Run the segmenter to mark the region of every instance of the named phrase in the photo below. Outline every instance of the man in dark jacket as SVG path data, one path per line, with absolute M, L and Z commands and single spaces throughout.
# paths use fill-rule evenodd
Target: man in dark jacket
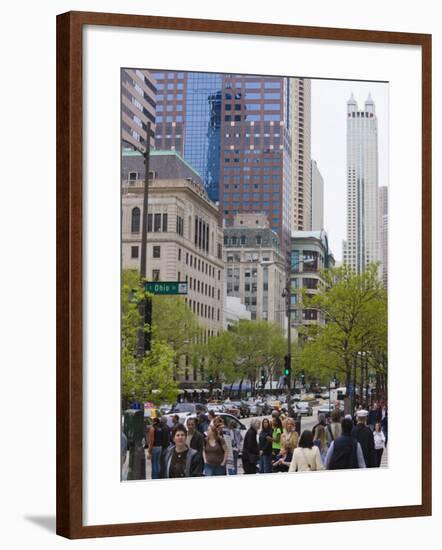
M 377 466 L 374 442 L 374 438 L 372 430 L 366 425 L 368 414 L 367 410 L 362 409 L 357 411 L 357 424 L 352 431 L 352 435 L 360 444 L 363 452 L 365 464 L 369 468 Z
M 378 403 L 374 403 L 371 408 L 368 414 L 368 419 L 367 421 L 368 425 L 372 432 L 374 431 L 374 426 L 375 428 L 376 423 L 381 422 L 382 418 L 382 412 L 380 408 L 377 404 Z
M 365 464 L 361 447 L 357 440 L 351 436 L 354 424 L 350 416 L 341 420 L 342 435 L 337 438 L 333 441 L 331 443 L 324 461 L 325 468 L 330 470 L 341 469 L 346 469 L 365 468 Z
M 203 435 L 196 429 L 196 418 L 189 418 L 187 421 L 187 443 L 189 447 L 197 451 L 202 456 L 203 451 L 204 439 Z
M 253 419 L 250 427 L 245 436 L 244 441 L 242 456 L 242 462 L 245 475 L 246 474 L 257 474 L 257 465 L 259 458 L 259 450 L 257 438 L 257 431 L 261 422 L 257 419 Z
M 186 443 L 187 431 L 185 427 L 181 424 L 177 424 L 173 430 L 172 436 L 174 445 L 168 448 L 164 454 L 162 464 L 161 478 L 168 478 L 197 477 L 202 475 L 202 457 L 197 451 L 188 447 Z

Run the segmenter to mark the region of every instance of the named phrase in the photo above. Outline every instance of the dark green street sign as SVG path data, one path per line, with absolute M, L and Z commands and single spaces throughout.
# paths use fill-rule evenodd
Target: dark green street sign
M 149 292 L 156 295 L 187 295 L 188 291 L 188 286 L 187 282 L 145 282 L 145 291 Z

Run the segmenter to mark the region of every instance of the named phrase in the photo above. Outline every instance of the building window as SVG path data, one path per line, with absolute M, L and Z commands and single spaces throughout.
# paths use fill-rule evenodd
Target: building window
M 161 230 L 161 214 L 157 213 L 155 214 L 154 215 L 154 232 L 160 232 Z
M 318 285 L 318 279 L 312 278 L 303 278 L 303 287 L 305 288 L 312 289 L 316 289 Z
M 132 246 L 131 249 L 131 258 L 138 258 L 139 256 L 139 247 L 137 246 Z
M 181 261 L 181 248 L 178 248 L 178 261 Z
M 153 258 L 160 258 L 160 246 L 153 246 Z
M 138 179 L 138 175 L 137 172 L 129 172 L 129 179 L 130 181 L 134 181 Z
M 317 320 L 318 318 L 318 314 L 317 310 L 305 309 L 307 310 L 303 310 L 303 320 Z
M 152 271 L 152 280 L 155 281 L 160 281 L 160 270 L 155 269 L 155 270 Z
M 291 252 L 291 270 L 294 272 L 299 272 L 300 255 L 298 250 L 296 250 Z
M 141 215 L 140 208 L 136 207 L 132 209 L 131 218 L 131 232 L 134 233 L 139 233 L 140 231 L 140 217 Z
M 168 230 L 168 215 L 166 212 L 162 217 L 162 232 L 167 232 Z
M 318 269 L 318 256 L 319 256 L 317 251 L 310 251 L 306 250 L 303 254 L 303 271 L 317 271 Z

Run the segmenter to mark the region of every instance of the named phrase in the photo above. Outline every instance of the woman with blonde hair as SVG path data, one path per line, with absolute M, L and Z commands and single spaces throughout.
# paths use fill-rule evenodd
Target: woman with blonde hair
M 314 441 L 314 445 L 316 445 L 319 449 L 321 460 L 324 461 L 328 450 L 328 445 L 326 429 L 323 425 L 319 425 L 316 429 L 315 435 L 316 439 Z
M 292 460 L 289 468 L 289 472 L 299 472 L 320 470 L 324 469 L 321 459 L 318 447 L 313 444 L 313 433 L 309 430 L 304 430 L 300 438 L 299 437 L 298 447 L 294 450 Z
M 287 472 L 289 468 L 292 459 L 293 453 L 298 444 L 299 435 L 295 429 L 295 420 L 289 416 L 284 423 L 284 430 L 281 436 L 280 443 L 281 441 L 281 448 L 280 453 L 273 464 L 273 472 Z

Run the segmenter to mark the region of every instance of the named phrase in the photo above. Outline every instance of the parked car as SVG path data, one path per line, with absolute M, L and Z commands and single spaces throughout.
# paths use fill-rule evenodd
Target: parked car
M 184 403 L 177 403 L 172 409 L 169 414 L 165 415 L 167 419 L 170 426 L 174 415 L 178 415 L 180 422 L 183 423 L 188 416 L 192 415 L 196 416 L 202 412 L 204 413 L 208 412 L 206 406 L 200 403 Z
M 263 415 L 267 415 L 271 414 L 272 410 L 272 408 L 264 401 L 258 401 L 258 402 L 261 407 L 261 414 Z
M 295 403 L 295 408 L 297 413 L 298 413 L 302 416 L 312 416 L 313 414 L 313 410 L 311 406 L 308 402 L 302 401 Z
M 271 410 L 277 409 L 278 411 L 281 407 L 281 403 L 279 400 L 275 399 L 271 399 L 267 401 L 268 406 L 272 409 Z
M 250 409 L 250 415 L 253 416 L 261 416 L 263 407 L 260 401 L 255 399 L 248 399 L 247 403 Z
M 235 403 L 231 401 L 225 401 L 223 405 L 223 411 L 236 417 L 236 418 L 240 418 L 240 407 Z
M 309 401 L 313 401 L 315 398 L 313 393 L 306 393 L 308 394 L 304 394 L 301 396 L 301 400 L 302 402 Z
M 220 401 L 212 401 L 207 403 L 207 411 L 212 411 L 216 413 L 220 413 L 223 412 L 223 403 Z
M 249 404 L 247 402 L 243 401 L 233 401 L 232 403 L 239 409 L 240 413 L 239 419 L 240 418 L 244 418 L 249 417 L 251 413 Z
M 318 412 L 318 418 L 319 416 L 319 415 L 323 415 L 327 418 L 330 417 L 331 414 L 334 409 L 335 408 L 333 404 L 330 404 L 330 405 L 327 403 L 319 407 Z
M 170 413 L 173 408 L 173 407 L 171 404 L 167 403 L 168 404 L 163 404 L 159 406 L 159 410 L 161 414 L 161 415 L 170 414 Z

